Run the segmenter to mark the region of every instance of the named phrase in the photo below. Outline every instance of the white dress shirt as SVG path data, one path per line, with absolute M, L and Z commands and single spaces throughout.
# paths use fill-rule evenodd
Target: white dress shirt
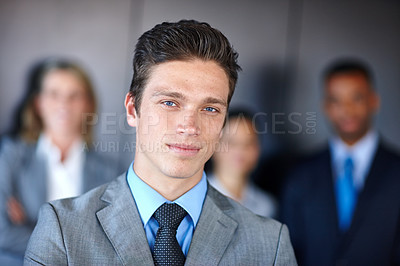
M 42 134 L 39 139 L 38 143 L 37 152 L 46 160 L 47 178 L 47 200 L 49 201 L 63 198 L 79 196 L 83 191 L 83 169 L 85 157 L 84 148 L 84 144 L 82 140 L 76 141 L 69 150 L 66 157 L 62 163 L 61 158 L 61 152 L 51 141 L 45 134 Z
M 369 172 L 375 154 L 378 146 L 379 138 L 377 132 L 374 130 L 370 130 L 365 136 L 352 146 L 349 146 L 345 143 L 338 137 L 335 137 L 330 140 L 330 148 L 332 156 L 332 167 L 334 179 L 344 174 L 344 168 L 343 166 L 346 159 L 350 156 L 353 160 L 354 167 L 353 178 L 354 185 L 358 191 L 362 190 L 367 176 Z

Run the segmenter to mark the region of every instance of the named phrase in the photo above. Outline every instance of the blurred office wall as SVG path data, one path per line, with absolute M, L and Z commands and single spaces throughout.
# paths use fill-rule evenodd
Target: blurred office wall
M 382 97 L 382 107 L 377 119 L 377 125 L 385 137 L 396 147 L 400 147 L 400 125 L 398 116 L 400 109 L 400 2 L 389 0 L 330 1 L 326 0 L 284 0 L 276 1 L 206 0 L 202 1 L 172 0 L 159 1 L 153 0 L 76 0 L 72 1 L 54 0 L 0 0 L 0 132 L 4 133 L 12 121 L 13 110 L 24 92 L 26 73 L 33 62 L 47 56 L 63 56 L 78 59 L 89 72 L 97 89 L 100 111 L 97 128 L 97 148 L 120 158 L 127 164 L 132 160 L 134 133 L 124 122 L 123 100 L 130 83 L 133 46 L 141 33 L 162 21 L 174 21 L 184 18 L 206 21 L 226 34 L 239 54 L 239 62 L 243 68 L 232 104 L 252 106 L 254 110 L 261 111 L 258 118 L 264 126 L 264 154 L 270 154 L 282 150 L 297 152 L 310 151 L 324 143 L 329 133 L 329 129 L 320 110 L 321 85 L 320 74 L 327 63 L 340 56 L 358 56 L 370 63 L 375 71 L 379 93 Z

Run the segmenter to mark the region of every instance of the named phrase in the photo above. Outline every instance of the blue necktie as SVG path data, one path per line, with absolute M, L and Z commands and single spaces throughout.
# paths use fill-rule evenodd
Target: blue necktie
M 353 184 L 353 169 L 354 167 L 352 158 L 348 157 L 344 163 L 344 174 L 338 177 L 336 181 L 336 196 L 338 213 L 339 223 L 339 227 L 341 231 L 347 231 L 350 226 L 352 219 L 353 214 L 357 199 L 357 192 Z

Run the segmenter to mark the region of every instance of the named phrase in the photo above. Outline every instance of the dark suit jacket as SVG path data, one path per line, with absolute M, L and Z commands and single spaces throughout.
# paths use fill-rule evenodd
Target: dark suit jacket
M 283 194 L 283 221 L 288 225 L 299 265 L 322 265 L 326 266 L 333 265 L 400 265 L 400 157 L 386 148 L 380 143 L 374 158 L 363 188 L 359 195 L 351 226 L 347 232 L 343 234 L 339 233 L 337 218 L 336 204 L 334 192 L 334 180 L 332 174 L 330 149 L 326 149 L 300 165 L 289 178 Z
M 36 148 L 37 144 L 29 144 L 21 140 L 4 139 L 0 155 L 0 265 L 9 265 L 22 264 L 23 256 L 30 236 L 37 221 L 38 213 L 41 205 L 46 202 L 47 188 L 47 174 L 46 165 L 42 158 L 37 155 Z M 97 186 L 110 181 L 110 177 L 120 174 L 115 163 L 92 151 L 88 150 L 86 156 L 83 172 L 83 189 L 85 192 Z M 11 222 L 8 216 L 6 207 L 7 201 L 12 196 L 16 197 L 23 207 L 27 218 L 24 224 L 20 225 L 16 225 Z M 15 258 L 16 262 L 10 262 Z
M 44 205 L 41 209 L 38 223 L 29 242 L 25 257 L 25 265 L 137 265 L 141 266 L 154 265 L 151 253 L 140 216 L 126 179 L 126 175 L 122 175 L 114 181 L 95 189 L 77 198 L 55 201 Z M 288 266 L 297 265 L 289 238 L 287 227 L 276 221 L 256 215 L 236 202 L 222 195 L 209 185 L 200 217 L 192 238 L 185 265 L 283 265 Z

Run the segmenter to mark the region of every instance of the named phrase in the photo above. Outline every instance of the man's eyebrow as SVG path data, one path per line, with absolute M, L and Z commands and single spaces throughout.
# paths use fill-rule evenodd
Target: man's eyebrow
M 161 91 L 157 91 L 152 94 L 152 97 L 165 96 L 173 98 L 185 100 L 187 98 L 184 95 L 178 92 Z
M 208 97 L 202 101 L 204 102 L 202 103 L 209 104 L 219 104 L 226 107 L 227 106 L 227 102 L 223 100 L 216 98 L 212 97 Z
M 170 97 L 176 99 L 185 100 L 188 98 L 182 94 L 182 93 L 177 92 L 165 91 L 157 91 L 152 94 L 152 97 L 156 97 L 163 96 Z M 227 107 L 227 105 L 226 101 L 223 100 L 218 98 L 212 97 L 208 97 L 203 100 L 203 104 L 219 104 L 225 107 Z

